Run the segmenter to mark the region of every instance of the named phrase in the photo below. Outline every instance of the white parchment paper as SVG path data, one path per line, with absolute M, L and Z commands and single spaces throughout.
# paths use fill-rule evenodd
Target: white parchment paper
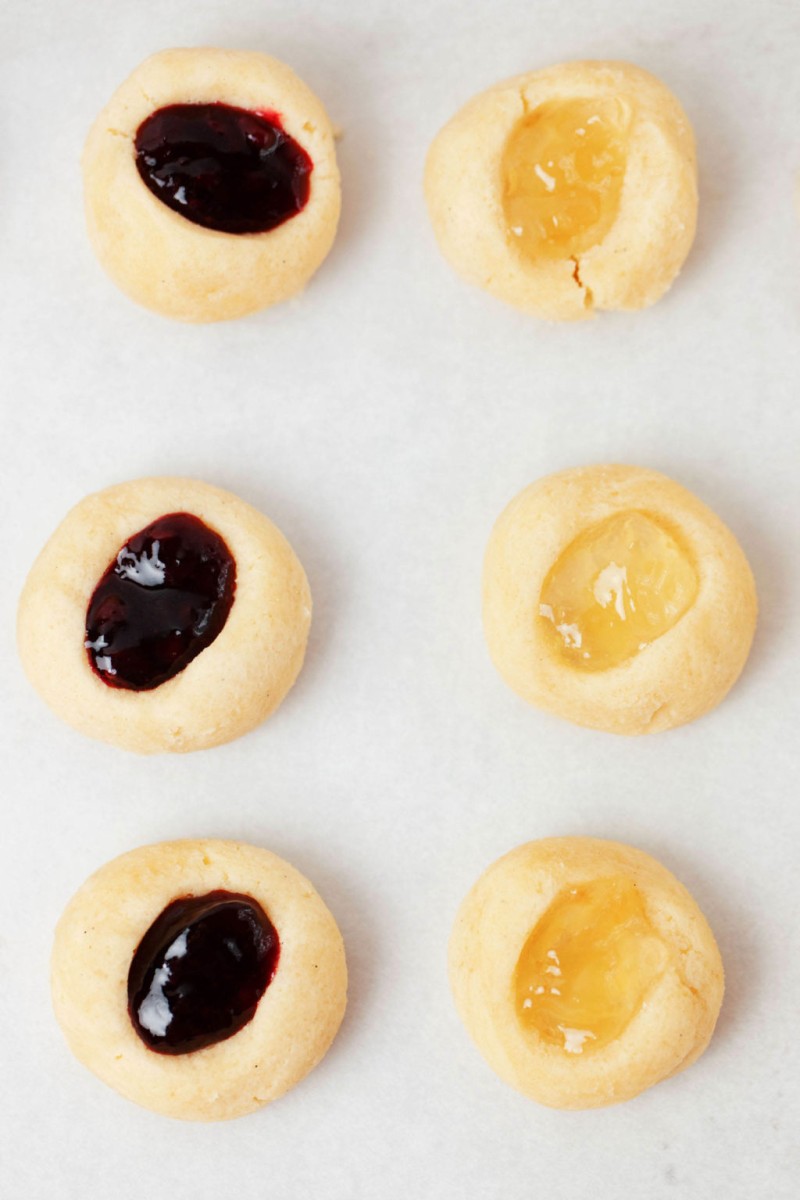
M 798 946 L 797 667 L 800 633 L 798 349 L 800 228 L 792 194 L 800 156 L 800 18 L 789 0 L 604 1 L 277 0 L 118 0 L 113 4 L 27 0 L 0 12 L 0 194 L 3 583 L 0 593 L 2 828 L 0 843 L 0 1191 L 6 1200 L 355 1200 L 508 1200 L 512 1197 L 781 1200 L 797 1194 L 799 950 Z M 54 924 L 69 895 L 97 865 L 139 843 L 202 834 L 249 839 L 282 853 L 314 880 L 342 925 L 351 967 L 351 1005 L 338 1041 L 314 1075 L 273 1108 L 229 1125 L 201 1127 L 169 1122 L 125 1103 L 72 1061 L 50 1013 L 47 963 Z M 316 611 L 307 665 L 295 690 L 269 725 L 232 745 L 184 758 L 141 760 L 81 738 L 52 717 L 25 683 L 15 657 L 13 625 L 17 596 L 33 556 L 69 507 L 90 490 L 147 473 L 187 473 L 232 489 L 273 517 L 294 544 L 310 576 Z M 499 509 L 531 479 L 565 466 L 611 459 L 666 470 L 715 508 L 743 541 L 759 585 L 763 613 L 751 660 L 739 685 L 717 712 L 685 729 L 632 742 L 578 729 L 526 708 L 492 671 L 481 634 L 479 586 L 483 546 Z M 570 1115 L 541 1109 L 501 1085 L 470 1045 L 451 1005 L 445 974 L 446 941 L 457 903 L 487 863 L 524 839 L 582 832 L 631 841 L 660 857 L 692 889 L 718 936 L 729 976 L 726 1003 L 712 1048 L 691 1071 L 616 1109 Z M 89 124 L 117 85 L 148 52 L 180 44 L 258 47 L 289 61 L 319 93 L 343 131 L 344 221 L 330 260 L 297 302 L 236 323 L 203 329 L 175 325 L 134 307 L 102 275 L 84 237 L 78 157 Z M 577 57 L 626 58 L 658 73 L 681 97 L 696 127 L 702 176 L 700 235 L 685 271 L 670 295 L 651 311 L 572 327 L 539 324 L 462 285 L 439 258 L 419 185 L 426 146 L 440 125 L 475 91 L 518 71 Z

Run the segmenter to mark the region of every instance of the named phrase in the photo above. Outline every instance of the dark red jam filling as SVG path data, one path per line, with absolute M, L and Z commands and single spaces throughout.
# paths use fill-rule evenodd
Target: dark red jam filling
M 280 948 L 278 934 L 261 906 L 251 896 L 219 890 L 201 896 L 179 898 L 166 907 L 146 932 L 133 957 L 128 976 L 128 1007 L 134 1030 L 151 1050 L 177 1056 L 199 1050 L 235 1035 L 253 1018 L 258 1004 L 277 970 Z
M 119 551 L 96 587 L 87 611 L 85 644 L 92 667 L 108 686 L 139 691 L 153 689 L 175 676 L 215 640 L 226 623 L 234 598 L 236 583 L 235 561 L 223 539 L 196 517 L 184 512 L 164 515 L 133 536 Z
M 283 129 L 277 114 L 251 111 L 221 103 L 172 105 L 156 110 L 139 125 L 135 140 L 136 166 L 142 179 L 151 192 L 169 208 L 200 226 L 232 234 L 251 234 L 269 231 L 299 213 L 308 202 L 313 164 L 307 152 Z

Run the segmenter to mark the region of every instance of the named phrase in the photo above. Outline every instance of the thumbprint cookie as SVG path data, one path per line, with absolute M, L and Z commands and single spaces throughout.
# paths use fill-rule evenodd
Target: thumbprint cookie
M 311 600 L 306 574 L 287 540 L 265 516 L 231 493 L 191 479 L 149 478 L 114 486 L 84 499 L 68 514 L 39 555 L 26 581 L 18 608 L 18 642 L 22 664 L 33 686 L 56 714 L 87 735 L 142 753 L 197 750 L 224 743 L 254 728 L 279 706 L 302 667 L 311 619 Z
M 162 51 L 148 59 L 123 83 L 90 129 L 83 156 L 85 206 L 90 239 L 101 264 L 119 287 L 137 302 L 163 315 L 190 322 L 212 322 L 238 317 L 280 302 L 300 291 L 328 254 L 336 233 L 340 207 L 340 184 L 331 123 L 320 101 L 288 66 L 261 53 L 202 48 Z
M 144 846 L 108 863 L 87 880 L 70 901 L 57 926 L 52 957 L 52 994 L 56 1016 L 73 1054 L 101 1080 L 132 1101 L 167 1116 L 200 1121 L 226 1120 L 254 1111 L 289 1091 L 320 1062 L 334 1039 L 346 1008 L 347 975 L 343 943 L 335 920 L 311 884 L 296 869 L 269 851 L 242 843 L 214 840 L 188 840 Z
M 536 1101 L 555 1108 L 581 1109 L 619 1103 L 687 1067 L 703 1053 L 711 1038 L 722 1001 L 724 984 L 721 958 L 711 930 L 691 895 L 665 867 L 637 848 L 592 838 L 550 838 L 522 845 L 493 864 L 476 883 L 460 907 L 450 942 L 449 973 L 456 1006 L 469 1034 L 490 1066 L 505 1082 Z
M 637 310 L 655 303 L 670 287 L 688 254 L 696 229 L 697 191 L 694 136 L 688 118 L 670 89 L 649 73 L 628 63 L 585 61 L 549 67 L 502 82 L 472 99 L 439 132 L 428 153 L 424 187 L 432 224 L 444 256 L 465 279 L 524 311 L 546 319 L 577 320 L 610 309 Z
M 528 702 L 582 725 L 621 734 L 643 734 L 668 729 L 699 717 L 719 704 L 738 677 L 747 659 L 755 629 L 757 602 L 753 577 L 741 546 L 720 519 L 685 488 L 658 472 L 630 466 L 594 466 L 567 470 L 534 483 L 517 496 L 500 516 L 490 537 L 484 564 L 483 600 L 484 628 L 492 660 L 505 681 Z

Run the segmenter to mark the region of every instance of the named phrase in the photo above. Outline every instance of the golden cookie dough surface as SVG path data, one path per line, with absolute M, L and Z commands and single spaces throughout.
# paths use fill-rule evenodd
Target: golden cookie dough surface
M 137 302 L 164 315 L 188 322 L 211 322 L 239 317 L 285 300 L 301 290 L 321 264 L 334 241 L 340 209 L 340 184 L 331 123 L 320 101 L 286 65 L 261 53 L 201 48 L 162 51 L 143 62 L 120 87 L 90 130 L 83 155 L 85 206 L 90 239 L 101 264 L 119 287 Z M 252 111 L 277 113 L 284 129 L 311 158 L 310 195 L 306 206 L 289 220 L 264 233 L 232 234 L 196 225 L 162 203 L 144 184 L 136 168 L 134 140 L 141 123 L 158 110 L 174 104 L 221 104 Z
M 138 1104 L 171 1117 L 205 1121 L 230 1119 L 253 1111 L 286 1093 L 320 1062 L 337 1033 L 346 1005 L 347 975 L 343 943 L 336 922 L 311 884 L 290 865 L 266 850 L 240 843 L 214 840 L 187 840 L 142 847 L 106 864 L 83 885 L 69 903 L 57 926 L 52 958 L 52 993 L 56 1016 L 73 1054 L 105 1083 Z M 280 952 L 274 976 L 259 1001 L 253 1018 L 230 1038 L 191 1053 L 174 1055 L 155 1052 L 137 1035 L 128 1012 L 128 976 L 132 959 L 143 936 L 165 907 L 180 897 L 201 896 L 221 889 L 248 895 L 259 903 L 279 935 Z
M 449 971 L 455 1003 L 470 1036 L 490 1066 L 506 1082 L 529 1097 L 552 1107 L 577 1109 L 615 1104 L 686 1068 L 701 1055 L 712 1035 L 723 996 L 723 967 L 711 930 L 690 894 L 660 863 L 635 848 L 595 838 L 550 838 L 522 845 L 493 864 L 473 887 L 460 908 L 450 942 Z
M 276 710 L 301 670 L 311 621 L 311 597 L 305 573 L 291 546 L 269 519 L 233 494 L 194 480 L 158 476 L 117 485 L 83 499 L 65 518 L 34 563 L 21 596 L 18 611 L 18 642 L 21 661 L 30 681 L 51 709 L 82 733 L 142 753 L 194 751 L 227 742 L 253 729 Z M 236 593 L 220 635 L 179 673 L 151 691 L 132 691 L 108 686 L 91 667 L 86 647 L 88 606 L 99 581 L 130 537 L 164 514 L 189 512 L 224 539 L 236 566 Z
M 428 153 L 424 187 L 432 224 L 444 256 L 459 274 L 501 299 L 538 317 L 563 320 L 582 319 L 599 310 L 644 308 L 658 300 L 674 281 L 691 247 L 696 227 L 697 193 L 694 138 L 688 119 L 676 98 L 658 79 L 630 63 L 585 61 L 559 65 L 504 81 L 473 98 L 439 132 Z
M 657 732 L 688 722 L 717 706 L 737 679 L 748 656 L 755 628 L 757 604 L 753 575 L 738 542 L 718 517 L 683 487 L 657 472 L 629 466 L 597 466 L 568 470 L 537 481 L 517 496 L 497 520 L 486 551 L 483 586 L 484 629 L 492 660 L 505 681 L 530 703 L 584 726 L 624 734 Z

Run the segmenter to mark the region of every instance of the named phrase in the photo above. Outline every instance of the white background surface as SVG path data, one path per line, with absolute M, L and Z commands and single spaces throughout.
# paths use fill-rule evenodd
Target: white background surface
M 800 153 L 800 21 L 790 0 L 647 3 L 596 0 L 298 1 L 29 2 L 3 7 L 0 176 L 3 370 L 2 801 L 0 959 L 0 1190 L 5 1200 L 214 1200 L 583 1197 L 781 1199 L 798 1194 L 798 956 L 797 661 L 800 638 L 798 349 L 800 228 L 792 201 Z M 273 1108 L 225 1126 L 187 1126 L 138 1110 L 105 1088 L 70 1058 L 49 1010 L 48 961 L 53 925 L 72 891 L 102 862 L 142 842 L 205 834 L 253 840 L 286 856 L 313 879 L 339 920 L 348 948 L 352 998 L 340 1036 L 319 1070 Z M 313 585 L 315 618 L 306 670 L 271 723 L 236 743 L 195 756 L 143 760 L 81 738 L 50 715 L 22 678 L 13 644 L 15 601 L 32 558 L 70 506 L 91 490 L 146 473 L 189 473 L 234 490 L 274 518 L 296 547 Z M 606 459 L 646 464 L 669 472 L 715 508 L 740 537 L 757 575 L 763 615 L 743 680 L 716 713 L 684 729 L 632 742 L 577 729 L 525 707 L 494 674 L 481 637 L 479 591 L 482 552 L 495 515 L 525 483 L 559 468 Z M 729 976 L 726 1000 L 713 1046 L 691 1071 L 618 1108 L 569 1115 L 540 1108 L 501 1085 L 468 1042 L 451 1005 L 444 970 L 449 925 L 464 893 L 489 862 L 524 839 L 581 832 L 631 841 L 660 857 L 691 888 L 717 933 Z M 185 328 L 137 309 L 102 276 L 83 233 L 78 157 L 86 129 L 116 86 L 150 51 L 187 43 L 261 48 L 288 61 L 310 82 L 343 130 L 344 216 L 331 257 L 300 301 L 231 325 Z M 679 94 L 696 126 L 702 177 L 699 239 L 680 281 L 654 310 L 570 327 L 542 325 L 461 284 L 437 255 L 419 186 L 425 149 L 436 130 L 473 92 L 517 71 L 578 57 L 624 57 L 656 72 Z

